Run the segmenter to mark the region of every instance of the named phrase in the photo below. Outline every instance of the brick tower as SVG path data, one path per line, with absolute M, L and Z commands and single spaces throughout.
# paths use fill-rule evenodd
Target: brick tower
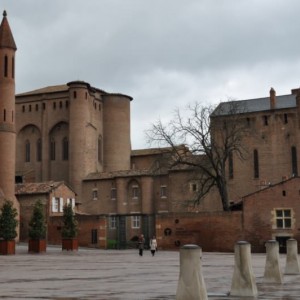
M 0 27 L 0 206 L 4 198 L 12 201 L 17 209 L 18 207 L 18 203 L 15 197 L 15 155 L 16 145 L 15 118 L 15 58 L 16 46 L 6 15 L 7 17 L 6 11 L 3 12 L 3 18 Z

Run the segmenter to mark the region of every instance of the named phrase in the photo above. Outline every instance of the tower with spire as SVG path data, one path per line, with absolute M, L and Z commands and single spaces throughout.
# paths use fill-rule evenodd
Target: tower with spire
M 18 210 L 18 203 L 15 197 L 15 159 L 16 143 L 15 120 L 15 53 L 17 49 L 8 21 L 6 11 L 3 12 L 3 18 L 0 27 L 0 205 L 2 205 L 4 199 L 12 201 Z

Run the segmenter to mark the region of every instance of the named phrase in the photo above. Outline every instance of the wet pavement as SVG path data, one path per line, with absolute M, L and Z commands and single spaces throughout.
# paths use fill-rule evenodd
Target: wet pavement
M 80 248 L 78 252 L 72 252 L 62 251 L 60 247 L 48 246 L 46 254 L 27 254 L 27 244 L 21 244 L 17 246 L 16 255 L 10 256 L 0 256 L 0 299 L 62 299 L 74 300 L 79 299 L 114 300 L 160 300 L 175 299 L 176 290 L 179 276 L 179 252 L 165 251 L 158 251 L 153 258 L 149 251 L 145 251 L 143 257 L 139 257 L 137 250 L 105 250 Z M 212 300 L 239 299 L 254 299 L 252 298 L 228 297 L 230 289 L 234 266 L 234 257 L 232 253 L 203 253 L 202 265 L 204 278 L 208 294 L 208 298 Z M 274 299 L 289 300 L 300 299 L 300 275 L 284 275 L 284 284 L 262 284 L 265 262 L 265 254 L 252 254 L 252 263 L 259 294 L 258 299 Z M 285 255 L 280 255 L 280 261 L 283 271 L 285 266 Z

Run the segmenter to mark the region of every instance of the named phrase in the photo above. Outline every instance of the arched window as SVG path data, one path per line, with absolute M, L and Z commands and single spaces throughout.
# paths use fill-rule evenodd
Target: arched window
M 233 155 L 231 151 L 230 150 L 228 158 L 229 174 L 229 178 L 232 179 L 233 179 L 234 175 L 233 162 Z
M 62 151 L 63 149 L 62 156 L 63 160 L 68 160 L 69 148 L 69 143 L 67 137 L 64 137 L 62 143 Z
M 103 164 L 102 163 L 103 161 L 102 146 L 102 138 L 100 135 L 98 138 L 98 159 L 99 163 Z
M 5 55 L 4 60 L 4 77 L 7 77 L 8 75 L 8 59 L 7 55 Z
M 55 160 L 55 149 L 56 151 L 55 147 L 56 149 L 55 142 L 55 141 L 52 137 L 50 144 L 50 158 L 51 160 Z
M 259 178 L 259 160 L 258 151 L 255 149 L 253 152 L 254 169 L 254 178 Z
M 36 150 L 37 156 L 37 161 L 41 161 L 42 159 L 42 145 L 40 137 L 37 141 L 37 146 L 36 144 L 37 148 L 37 152 Z
M 25 162 L 30 162 L 30 144 L 29 140 L 26 140 L 25 145 Z
M 297 150 L 295 146 L 293 146 L 291 147 L 291 151 L 292 167 L 292 174 L 293 176 L 297 176 L 298 174 L 297 159 Z

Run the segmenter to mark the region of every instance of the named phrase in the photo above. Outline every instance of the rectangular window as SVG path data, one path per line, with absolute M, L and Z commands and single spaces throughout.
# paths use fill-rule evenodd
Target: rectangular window
M 109 228 L 112 229 L 116 229 L 117 225 L 117 220 L 116 216 L 110 216 L 109 219 Z
M 59 212 L 59 208 L 60 198 L 56 197 L 53 197 L 52 200 L 52 212 Z
M 198 191 L 198 187 L 197 183 L 190 183 L 190 191 L 193 192 L 197 192 Z
M 292 224 L 292 218 L 291 209 L 277 209 L 276 212 L 276 227 L 280 229 L 284 229 L 291 228 Z
M 263 122 L 265 126 L 268 126 L 268 116 L 263 116 Z
M 161 198 L 167 198 L 167 186 L 161 186 L 160 189 L 160 194 Z
M 133 216 L 131 217 L 132 219 L 132 227 L 133 229 L 137 229 L 140 228 L 140 216 Z
M 111 188 L 111 200 L 116 200 L 117 196 L 117 189 L 115 188 Z

